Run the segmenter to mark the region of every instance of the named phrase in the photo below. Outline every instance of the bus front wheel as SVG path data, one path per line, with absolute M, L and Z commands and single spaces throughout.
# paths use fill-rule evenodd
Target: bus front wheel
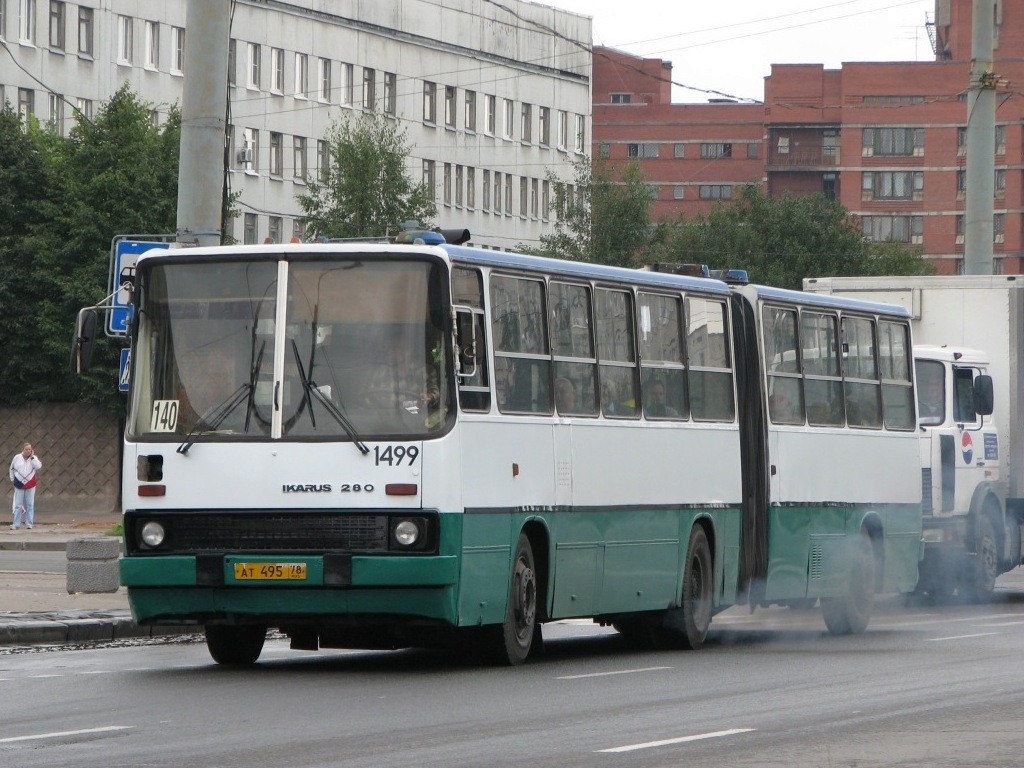
M 875 565 L 873 547 L 869 536 L 863 529 L 855 546 L 851 565 L 849 589 L 846 594 L 838 597 L 821 597 L 822 614 L 828 631 L 833 635 L 860 634 L 866 630 L 872 613 L 875 593 Z
M 266 629 L 260 626 L 240 625 L 210 625 L 205 627 L 205 633 L 208 649 L 214 661 L 221 665 L 246 666 L 254 664 L 259 657 L 265 641 Z
M 511 577 L 505 620 L 501 625 L 484 627 L 485 654 L 491 662 L 501 665 L 518 665 L 526 660 L 538 634 L 537 612 L 538 602 L 537 577 L 531 543 L 526 534 L 521 533 L 518 540 Z

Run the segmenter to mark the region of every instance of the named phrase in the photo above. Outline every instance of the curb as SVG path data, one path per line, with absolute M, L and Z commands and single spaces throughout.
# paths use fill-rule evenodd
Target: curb
M 16 541 L 0 539 L 0 551 L 65 551 L 66 547 L 66 542 L 62 541 Z
M 128 615 L 111 615 L 103 616 L 85 615 L 78 617 L 64 615 L 51 617 L 47 614 L 25 614 L 13 619 L 0 615 L 0 646 L 62 645 L 84 643 L 99 643 L 125 639 L 159 637 L 173 635 L 200 634 L 203 628 L 193 625 L 140 626 Z

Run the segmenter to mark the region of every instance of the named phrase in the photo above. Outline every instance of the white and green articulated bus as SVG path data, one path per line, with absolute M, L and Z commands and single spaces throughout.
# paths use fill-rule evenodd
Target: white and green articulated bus
M 731 605 L 821 602 L 825 623 L 832 633 L 861 633 L 868 624 L 875 594 L 913 590 L 921 551 L 921 498 L 909 316 L 899 307 L 648 270 L 615 268 L 452 245 L 431 232 L 399 242 L 271 245 L 163 250 L 139 257 L 133 292 L 131 385 L 123 464 L 124 552 L 119 567 L 135 619 L 142 624 L 202 624 L 213 659 L 224 664 L 253 664 L 271 627 L 288 636 L 295 649 L 330 647 L 382 648 L 464 642 L 498 663 L 517 664 L 539 649 L 542 623 L 582 616 L 615 627 L 632 642 L 699 648 L 715 614 Z M 81 314 L 74 357 L 88 359 L 90 313 Z

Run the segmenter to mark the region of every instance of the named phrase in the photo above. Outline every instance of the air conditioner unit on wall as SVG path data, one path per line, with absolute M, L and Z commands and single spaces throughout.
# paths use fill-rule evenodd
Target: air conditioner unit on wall
M 238 150 L 237 156 L 237 160 L 240 165 L 251 165 L 253 161 L 252 147 L 246 146 Z

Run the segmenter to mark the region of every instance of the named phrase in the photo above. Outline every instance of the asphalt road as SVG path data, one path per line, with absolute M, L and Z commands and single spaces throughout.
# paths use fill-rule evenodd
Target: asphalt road
M 1017 572 L 1001 579 L 998 599 L 989 606 L 906 606 L 897 600 L 884 604 L 865 636 L 838 639 L 825 633 L 819 611 L 732 609 L 716 618 L 708 645 L 699 652 L 630 652 L 612 631 L 570 621 L 545 628 L 546 653 L 537 661 L 515 669 L 477 668 L 435 651 L 295 653 L 281 640 L 270 640 L 256 668 L 236 671 L 213 666 L 202 643 L 128 643 L 117 647 L 0 653 L 0 765 L 12 768 L 54 766 L 219 766 L 243 768 L 302 766 L 683 766 L 1020 766 L 1024 761 L 1019 653 L 1024 640 L 1024 578 Z
M 65 551 L 41 551 L 30 550 L 26 551 L 0 551 L 0 571 L 49 573 L 54 574 L 65 574 L 67 569 L 67 557 Z

